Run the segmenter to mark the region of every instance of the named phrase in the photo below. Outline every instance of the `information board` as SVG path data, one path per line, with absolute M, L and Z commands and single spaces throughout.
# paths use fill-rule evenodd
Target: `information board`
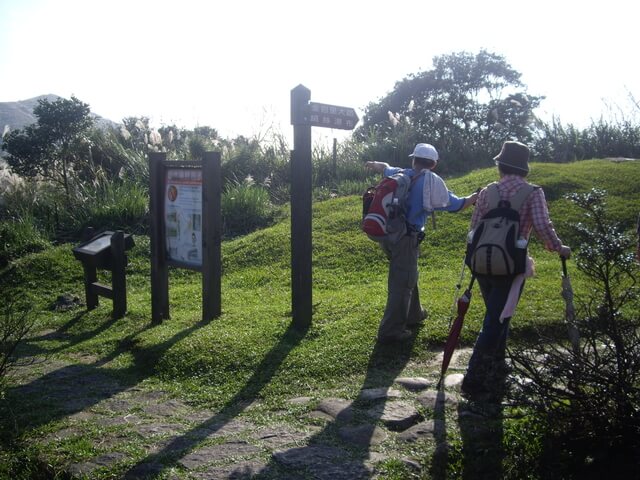
M 165 233 L 167 257 L 172 260 L 198 266 L 202 265 L 202 170 L 194 168 L 168 168 L 166 172 L 165 185 Z

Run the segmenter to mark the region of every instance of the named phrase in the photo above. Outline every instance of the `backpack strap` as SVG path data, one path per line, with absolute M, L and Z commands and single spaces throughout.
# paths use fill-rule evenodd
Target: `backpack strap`
M 417 180 L 422 176 L 424 176 L 425 172 L 424 170 L 423 170 L 418 173 L 413 175 L 411 178 L 409 186 L 407 190 L 407 194 L 406 197 L 405 202 L 408 202 L 409 198 L 409 193 L 412 189 Z M 405 207 L 406 209 L 406 204 Z
M 498 182 L 494 182 L 486 186 L 486 188 L 488 199 L 487 198 L 488 204 L 488 209 L 490 210 L 498 207 L 500 200 L 500 196 L 498 188 Z
M 540 187 L 533 184 L 526 183 L 510 198 L 508 200 L 512 209 L 519 211 L 521 207 L 532 192 Z M 487 191 L 488 210 L 498 207 L 501 200 L 498 188 L 498 182 L 493 182 L 486 187 Z
M 521 187 L 509 200 L 512 209 L 519 211 L 522 206 L 530 194 L 535 190 L 541 187 L 527 183 Z
M 407 192 L 407 198 L 405 199 L 405 203 L 409 201 L 409 193 L 413 187 L 415 182 L 420 178 L 420 177 L 425 175 L 425 171 L 424 169 L 420 171 L 420 172 L 416 174 L 411 178 L 411 182 Z M 407 223 L 411 223 L 421 214 L 421 210 L 418 210 L 412 217 L 407 219 Z M 406 204 L 404 207 L 405 207 L 406 210 Z
M 418 173 L 413 175 L 413 176 L 411 179 L 411 183 L 409 189 L 410 190 L 418 179 L 419 178 L 425 174 L 425 170 L 422 170 Z

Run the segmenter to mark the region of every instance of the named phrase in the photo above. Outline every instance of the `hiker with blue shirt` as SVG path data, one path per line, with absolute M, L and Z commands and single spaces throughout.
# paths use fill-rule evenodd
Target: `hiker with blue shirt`
M 412 168 L 403 171 L 413 179 L 405 207 L 407 222 L 407 233 L 396 242 L 385 240 L 379 242 L 389 261 L 387 304 L 378 331 L 378 342 L 388 343 L 405 341 L 413 336 L 412 330 L 420 325 L 427 315 L 420 302 L 418 286 L 418 258 L 420 254 L 420 244 L 424 237 L 424 229 L 428 216 L 434 211 L 460 212 L 470 206 L 476 201 L 477 193 L 460 198 L 446 188 L 444 181 L 433 171 L 437 165 L 439 158 L 437 150 L 430 144 L 418 143 L 409 157 L 413 157 Z M 404 170 L 398 167 L 393 167 L 385 162 L 370 161 L 365 163 L 365 167 L 389 177 Z

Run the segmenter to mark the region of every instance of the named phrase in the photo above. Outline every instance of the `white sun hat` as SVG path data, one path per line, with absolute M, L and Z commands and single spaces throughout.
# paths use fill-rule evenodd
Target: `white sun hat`
M 432 160 L 437 162 L 439 158 L 438 153 L 434 146 L 426 143 L 420 143 L 415 146 L 413 153 L 408 156 L 411 157 L 415 157 Z

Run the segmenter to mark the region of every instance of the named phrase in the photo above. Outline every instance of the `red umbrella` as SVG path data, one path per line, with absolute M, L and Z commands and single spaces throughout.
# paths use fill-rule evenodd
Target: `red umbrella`
M 448 338 L 444 348 L 440 378 L 437 385 L 437 389 L 439 390 L 455 349 L 458 343 L 465 315 L 469 307 L 471 296 L 471 291 L 475 280 L 475 276 L 472 276 L 469 286 L 465 291 L 462 296 L 457 299 L 457 316 L 451 325 Z

